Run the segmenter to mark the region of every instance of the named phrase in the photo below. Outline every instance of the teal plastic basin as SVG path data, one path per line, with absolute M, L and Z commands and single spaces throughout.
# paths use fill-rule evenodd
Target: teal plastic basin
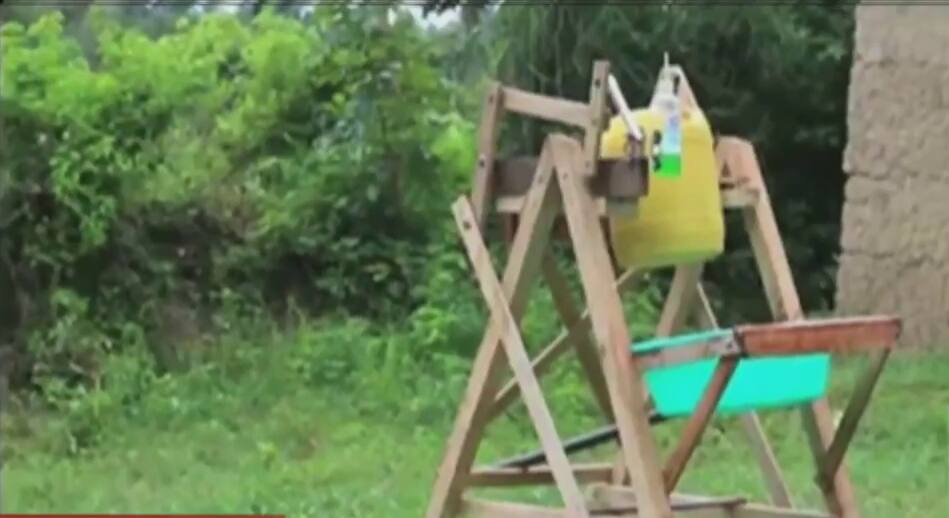
M 741 359 L 731 379 L 716 410 L 716 414 L 733 414 L 765 409 L 789 407 L 810 402 L 822 397 L 827 391 L 830 369 L 830 354 L 809 354 L 803 355 L 769 358 Z M 657 412 L 666 417 L 691 415 L 697 407 L 714 371 L 717 362 L 714 358 L 674 366 L 654 368 L 646 371 L 645 380 L 655 402 Z M 729 336 L 732 330 L 713 330 L 645 341 L 633 344 L 632 351 L 639 352 L 674 348 Z

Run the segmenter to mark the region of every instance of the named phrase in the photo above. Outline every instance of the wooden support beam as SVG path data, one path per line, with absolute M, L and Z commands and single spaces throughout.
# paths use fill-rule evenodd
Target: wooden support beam
M 664 477 L 667 492 L 672 492 L 677 485 L 691 456 L 698 445 L 704 432 L 712 418 L 716 408 L 738 365 L 738 357 L 729 357 L 720 359 L 699 404 L 687 422 L 679 441 L 665 464 Z
M 566 518 L 570 515 L 563 509 L 518 503 L 494 501 L 472 498 L 465 498 L 461 508 L 461 514 L 473 518 Z
M 835 435 L 820 465 L 819 483 L 823 486 L 828 486 L 832 483 L 833 477 L 844 458 L 845 453 L 857 429 L 860 420 L 863 416 L 886 363 L 891 353 L 891 349 L 885 349 L 875 355 L 870 365 L 860 379 L 840 422 Z
M 723 137 L 718 140 L 716 155 L 722 157 L 723 175 L 737 180 L 760 191 L 755 205 L 742 209 L 742 215 L 773 317 L 778 320 L 799 320 L 804 316 L 781 237 L 759 165 L 751 144 L 744 140 L 732 137 Z M 833 438 L 834 427 L 830 405 L 827 398 L 820 398 L 803 409 L 804 424 L 815 461 L 819 463 Z M 823 488 L 823 496 L 831 513 L 841 518 L 857 518 L 861 516 L 854 491 L 845 468 L 840 466 L 831 486 Z
M 480 468 L 473 471 L 468 477 L 467 484 L 474 487 L 497 487 L 520 486 L 550 485 L 554 483 L 553 473 L 550 467 L 539 466 L 528 469 L 508 468 Z M 611 475 L 612 466 L 608 464 L 573 464 L 572 469 L 573 473 L 579 483 L 585 484 L 597 482 L 608 482 Z
M 701 518 L 834 518 L 825 513 L 811 510 L 799 510 L 745 502 L 741 497 L 713 497 L 672 493 L 672 503 L 676 517 Z M 593 510 L 603 507 L 629 508 L 636 505 L 635 493 L 629 487 L 603 484 L 596 484 L 591 487 L 590 494 L 591 506 Z M 623 516 L 635 517 L 637 514 L 628 514 Z
M 576 325 L 565 330 L 538 355 L 533 362 L 534 374 L 539 378 L 546 374 L 553 363 L 569 350 L 575 335 L 581 333 L 590 333 L 590 319 L 589 310 L 585 309 L 581 315 L 581 319 Z M 511 380 L 502 388 L 490 410 L 490 416 L 497 416 L 506 410 L 519 396 L 520 390 L 515 380 Z M 630 290 L 641 276 L 635 269 L 628 269 L 616 280 L 615 285 L 617 291 L 622 292 Z
M 737 342 L 731 336 L 722 338 L 717 338 L 685 346 L 634 353 L 635 360 L 642 369 L 647 370 L 715 358 L 740 357 L 742 352 Z
M 647 185 L 648 165 L 644 162 L 633 163 L 627 160 L 598 159 L 594 176 L 590 179 L 588 185 L 595 198 L 636 199 L 646 194 Z M 508 199 L 507 204 L 516 203 L 510 199 L 519 199 L 524 196 L 532 184 L 537 165 L 537 157 L 529 156 L 495 160 L 494 169 L 494 191 L 499 199 Z
M 479 227 L 483 227 L 494 195 L 493 188 L 495 183 L 494 174 L 496 143 L 503 116 L 503 90 L 500 84 L 496 82 L 489 87 L 485 97 L 479 131 L 478 154 L 476 169 L 473 176 L 474 180 L 472 191 L 472 202 L 478 222 Z
M 586 118 L 584 122 L 585 134 L 581 153 L 582 157 L 582 167 L 578 173 L 585 178 L 591 178 L 595 177 L 597 162 L 600 157 L 600 143 L 603 131 L 607 125 L 609 112 L 607 104 L 608 94 L 608 80 L 610 73 L 610 65 L 608 61 L 600 60 L 594 63 L 592 74 L 589 98 L 589 103 L 586 107 Z
M 490 253 L 484 244 L 474 213 L 468 200 L 462 196 L 453 206 L 454 215 L 482 292 L 490 310 L 492 326 L 501 327 L 501 340 L 512 370 L 521 390 L 523 398 L 549 464 L 553 472 L 553 476 L 570 518 L 588 518 L 584 500 L 578 484 L 571 470 L 569 462 L 537 379 L 534 375 L 526 348 L 521 337 L 517 321 L 510 308 L 502 286 L 495 276 L 490 261 Z
M 586 128 L 589 120 L 589 105 L 582 103 L 561 98 L 546 96 L 506 86 L 503 89 L 503 106 L 506 110 L 523 115 L 552 122 L 565 124 L 581 128 Z
M 793 503 L 789 489 L 759 417 L 756 412 L 742 413 L 740 418 L 744 432 L 749 441 L 764 478 L 772 504 L 782 508 L 793 508 Z M 719 324 L 710 301 L 701 282 L 696 284 L 697 298 L 697 316 L 701 327 L 708 329 L 719 329 Z
M 609 422 L 613 421 L 612 407 L 607 386 L 598 355 L 597 347 L 593 342 L 588 332 L 570 334 L 574 348 L 593 391 L 596 400 L 601 410 Z M 544 277 L 551 292 L 554 304 L 566 329 L 572 329 L 580 326 L 582 317 L 572 298 L 569 285 L 567 280 L 560 271 L 553 256 L 548 254 L 542 265 Z
M 659 468 L 657 445 L 650 429 L 642 372 L 633 364 L 629 349 L 631 341 L 621 301 L 614 285 L 615 275 L 599 219 L 593 211 L 593 199 L 582 178 L 577 172 L 583 169 L 583 151 L 576 142 L 565 137 L 550 137 L 560 139 L 564 145 L 554 147 L 558 181 L 562 192 L 564 209 L 579 268 L 585 296 L 590 308 L 594 334 L 607 380 L 625 463 L 642 508 L 650 518 L 671 518 L 672 513 Z
M 465 479 L 470 471 L 489 416 L 488 411 L 500 386 L 505 358 L 502 351 L 501 340 L 504 330 L 502 322 L 492 320 L 485 332 L 478 350 L 466 390 L 457 414 L 434 485 L 426 518 L 445 518 L 455 515 L 460 504 Z M 523 314 L 532 282 L 536 279 L 554 220 L 556 203 L 556 185 L 552 177 L 553 154 L 544 146 L 539 167 L 548 171 L 531 191 L 521 220 L 522 224 L 516 233 L 510 251 L 502 282 L 503 291 L 510 305 L 510 311 L 516 318 Z M 478 260 L 490 262 L 490 257 L 486 256 Z
M 869 352 L 894 346 L 900 334 L 900 319 L 884 316 L 837 318 L 807 320 L 736 326 L 735 333 L 745 353 L 751 357 L 809 354 L 822 352 L 839 353 Z

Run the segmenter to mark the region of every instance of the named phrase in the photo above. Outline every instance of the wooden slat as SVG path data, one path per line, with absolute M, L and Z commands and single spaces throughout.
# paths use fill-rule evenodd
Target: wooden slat
M 823 512 L 811 510 L 804 510 L 781 508 L 764 505 L 754 504 L 750 504 L 737 508 L 729 518 L 835 518 L 832 516 Z
M 738 357 L 720 358 L 699 404 L 684 427 L 677 445 L 665 464 L 664 477 L 667 491 L 671 493 L 677 485 L 689 460 L 697 447 L 706 428 L 713 416 L 716 408 L 738 365 Z
M 868 405 L 891 351 L 887 349 L 877 353 L 871 364 L 861 377 L 841 420 L 833 440 L 820 467 L 822 484 L 829 485 L 842 461 L 846 451 L 857 429 L 860 420 Z
M 501 346 L 503 327 L 493 320 L 487 327 L 477 353 L 467 387 L 433 487 L 426 518 L 446 518 L 455 514 L 460 503 L 464 480 L 470 471 L 489 416 L 488 411 L 500 386 L 505 358 Z M 549 173 L 541 177 L 541 182 L 528 194 L 528 201 L 522 215 L 521 223 L 511 247 L 502 282 L 503 291 L 510 302 L 510 312 L 517 317 L 523 314 L 529 294 L 531 284 L 536 278 L 555 217 L 556 199 L 556 185 Z M 541 154 L 541 167 L 551 168 L 553 155 L 546 147 Z M 479 259 L 490 262 L 490 256 Z
M 573 346 L 600 408 L 609 422 L 613 421 L 612 407 L 605 379 L 599 359 L 597 350 L 589 333 L 571 333 Z M 572 298 L 567 280 L 560 271 L 553 256 L 548 254 L 542 266 L 544 277 L 550 290 L 555 307 L 567 329 L 573 329 L 580 325 L 582 317 Z
M 563 509 L 526 504 L 485 500 L 472 498 L 465 498 L 462 505 L 461 514 L 471 518 L 566 518 L 570 515 Z
M 504 86 L 503 91 L 503 105 L 506 110 L 520 114 L 553 122 L 566 124 L 582 128 L 586 128 L 589 118 L 588 105 L 578 102 L 529 92 L 512 87 Z
M 486 94 L 482 114 L 481 124 L 479 129 L 478 158 L 475 172 L 473 176 L 472 201 L 479 226 L 483 226 L 494 195 L 493 188 L 495 183 L 494 174 L 496 142 L 503 116 L 503 92 L 500 83 L 492 83 Z
M 565 330 L 533 360 L 534 373 L 538 378 L 546 374 L 555 361 L 570 349 L 572 337 L 578 333 L 590 333 L 590 319 L 589 310 L 585 308 L 577 325 Z M 511 380 L 501 390 L 490 411 L 491 415 L 495 416 L 501 413 L 515 401 L 521 392 L 515 380 Z M 630 268 L 617 279 L 615 285 L 618 292 L 629 291 L 640 277 L 639 272 Z
M 760 192 L 756 189 L 744 186 L 738 187 L 734 187 L 722 189 L 721 193 L 723 208 L 728 209 L 742 209 L 754 206 L 758 199 Z
M 598 159 L 594 176 L 590 179 L 589 188 L 595 197 L 602 197 L 624 199 L 634 199 L 646 195 L 646 177 L 649 167 L 644 163 L 632 163 L 628 160 Z M 523 196 L 532 184 L 538 158 L 530 156 L 521 156 L 496 160 L 494 167 L 494 190 L 497 196 L 506 198 Z
M 467 483 L 472 486 L 487 487 L 549 485 L 554 483 L 553 475 L 550 467 L 534 467 L 529 469 L 507 468 L 483 468 L 474 470 L 469 476 Z M 571 468 L 578 482 L 585 484 L 596 482 L 606 482 L 610 480 L 612 466 L 608 464 L 576 464 Z
M 603 131 L 606 127 L 608 112 L 607 106 L 608 90 L 608 80 L 610 73 L 610 65 L 607 60 L 594 61 L 586 119 L 584 123 L 585 131 L 582 153 L 582 170 L 578 172 L 585 178 L 594 178 L 597 168 L 597 162 L 600 156 L 600 143 Z
M 642 507 L 651 518 L 671 518 L 672 514 L 661 476 L 656 442 L 652 434 L 645 404 L 646 398 L 642 374 L 632 361 L 629 351 L 631 341 L 621 301 L 614 285 L 615 276 L 600 223 L 592 209 L 593 199 L 578 172 L 583 168 L 583 153 L 577 143 L 563 136 L 553 136 L 564 144 L 555 148 L 555 163 L 569 229 L 580 272 L 585 297 L 589 304 L 594 333 L 607 379 L 625 462 Z
M 713 497 L 681 494 L 673 493 L 672 497 L 673 505 L 676 509 L 675 516 L 693 518 L 833 518 L 826 513 L 810 510 L 798 510 L 753 503 L 742 503 L 743 498 L 735 497 Z M 623 486 L 596 484 L 591 487 L 591 500 L 599 507 L 612 506 L 621 508 L 626 507 L 632 507 L 636 505 L 635 495 L 630 488 Z M 703 508 L 703 504 L 718 504 L 718 508 Z M 633 514 L 622 515 L 632 517 L 639 515 Z
M 756 411 L 742 414 L 740 418 L 744 432 L 749 441 L 766 483 L 771 503 L 783 508 L 792 508 L 793 504 L 789 488 L 784 478 L 776 457 L 766 436 L 764 428 Z M 697 298 L 697 314 L 701 327 L 707 329 L 719 329 L 719 324 L 710 301 L 701 282 L 696 284 Z
M 738 356 L 742 353 L 736 341 L 730 337 L 726 337 L 700 342 L 686 346 L 643 352 L 634 353 L 634 357 L 641 368 L 646 370 L 665 367 L 715 358 Z
M 527 351 L 522 339 L 517 321 L 510 309 L 501 284 L 495 276 L 490 261 L 490 253 L 485 246 L 469 201 L 462 196 L 453 206 L 456 223 L 461 234 L 483 295 L 489 306 L 492 324 L 501 328 L 501 340 L 511 368 L 518 383 L 527 409 L 539 438 L 558 489 L 570 516 L 574 518 L 584 518 L 589 517 L 581 491 L 572 471 L 538 381 L 533 372 Z
M 868 352 L 894 346 L 900 334 L 900 320 L 893 317 L 880 316 L 878 317 L 860 317 L 794 321 L 788 322 L 737 326 L 734 331 L 742 347 L 749 356 L 774 356 L 803 354 L 825 352 L 840 353 Z

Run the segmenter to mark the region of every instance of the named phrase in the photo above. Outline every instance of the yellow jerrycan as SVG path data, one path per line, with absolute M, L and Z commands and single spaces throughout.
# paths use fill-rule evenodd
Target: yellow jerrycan
M 611 239 L 617 261 L 622 267 L 654 268 L 708 260 L 722 253 L 724 246 L 724 223 L 712 133 L 707 119 L 697 105 L 681 109 L 681 167 L 676 175 L 658 175 L 650 171 L 648 194 L 639 200 L 638 210 L 631 214 L 610 216 Z M 627 128 L 621 117 L 615 116 L 601 138 L 601 157 L 608 159 L 621 159 L 628 156 Z M 664 120 L 662 113 L 653 107 L 632 111 L 633 118 L 641 127 L 647 150 L 653 150 L 653 135 L 663 130 Z

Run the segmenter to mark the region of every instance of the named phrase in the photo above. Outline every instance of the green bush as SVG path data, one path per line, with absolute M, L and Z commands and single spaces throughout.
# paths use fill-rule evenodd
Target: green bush
M 469 94 L 444 78 L 437 67 L 442 57 L 410 19 L 402 18 L 391 25 L 377 11 L 326 7 L 305 21 L 265 12 L 249 21 L 225 13 L 181 20 L 173 31 L 157 38 L 121 25 L 105 11 L 92 11 L 86 21 L 95 38 L 94 59 L 88 61 L 78 43 L 63 31 L 62 15 L 52 12 L 28 27 L 13 22 L 3 26 L 2 77 L 3 128 L 0 173 L 0 281 L 13 295 L 0 310 L 0 327 L 14 330 L 0 338 L 31 354 L 31 362 L 56 373 L 74 364 L 84 365 L 80 378 L 92 380 L 105 352 L 126 347 L 118 331 L 127 322 L 141 323 L 149 336 L 163 327 L 181 327 L 181 313 L 194 314 L 195 330 L 184 338 L 199 339 L 221 297 L 264 303 L 273 311 L 344 312 L 371 316 L 408 314 L 423 301 L 415 287 L 425 279 L 431 245 L 446 241 L 447 202 L 473 166 L 473 125 L 458 113 L 471 105 Z M 74 342 L 52 346 L 48 329 L 57 319 L 63 292 L 95 327 L 77 332 Z

